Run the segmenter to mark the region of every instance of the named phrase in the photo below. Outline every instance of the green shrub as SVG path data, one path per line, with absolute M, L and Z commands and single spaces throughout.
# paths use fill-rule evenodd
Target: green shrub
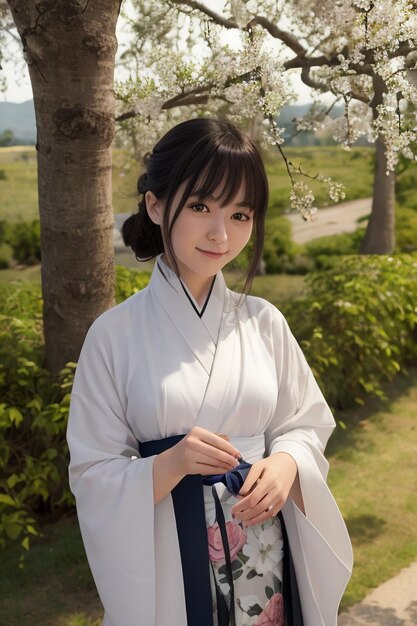
M 67 482 L 67 450 L 65 440 L 65 433 L 69 404 L 69 395 L 73 374 L 73 364 L 69 364 L 58 377 L 53 377 L 43 366 L 44 352 L 41 313 L 41 295 L 39 286 L 20 283 L 1 284 L 0 344 L 0 547 L 11 541 L 19 540 L 24 549 L 28 549 L 30 535 L 37 534 L 36 514 L 45 513 L 53 518 L 73 505 Z
M 363 401 L 368 394 L 383 397 L 383 384 L 393 378 L 401 368 L 403 363 L 417 359 L 416 325 L 417 321 L 417 257 L 406 255 L 392 257 L 376 256 L 340 256 L 338 262 L 330 271 L 310 274 L 307 279 L 308 294 L 302 298 L 294 300 L 283 310 L 308 360 L 329 403 L 334 407 L 343 409 Z
M 11 223 L 5 220 L 0 220 L 0 244 L 7 244 L 12 251 L 12 255 L 15 260 L 20 263 L 31 264 L 35 264 L 40 261 L 41 257 L 40 240 L 40 221 L 38 219 L 27 222 L 19 221 L 15 223 Z
M 35 264 L 41 260 L 40 233 L 40 223 L 38 219 L 27 222 L 20 221 L 10 225 L 10 231 L 8 235 L 7 241 L 13 249 L 13 255 L 16 261 L 27 264 Z
M 309 269 L 307 260 L 300 255 L 301 248 L 292 240 L 292 226 L 289 220 L 282 216 L 279 216 L 268 219 L 266 226 L 265 240 L 263 256 L 267 273 L 305 273 Z
M 150 272 L 129 269 L 123 266 L 117 265 L 115 267 L 115 292 L 116 302 L 119 303 L 126 299 L 135 293 L 139 291 L 148 285 L 150 278 Z
M 22 319 L 42 320 L 42 301 L 41 288 L 39 284 L 19 281 L 8 282 L 0 283 L 0 313 L 6 316 L 16 317 Z
M 417 211 L 407 207 L 399 206 L 396 211 L 396 252 L 409 252 L 417 250 Z
M 309 242 L 304 245 L 304 253 L 309 257 L 313 259 L 317 269 L 322 269 L 323 257 L 328 256 L 334 256 L 358 254 L 365 231 L 362 227 L 351 233 L 344 233 L 317 238 Z
M 69 408 L 70 395 L 76 363 L 68 363 L 55 378 L 44 367 L 44 345 L 42 323 L 42 301 L 40 285 L 17 282 L 0 283 L 0 523 L 0 548 L 12 541 L 19 541 L 23 549 L 28 549 L 31 535 L 37 534 L 39 516 L 56 519 L 75 505 L 68 484 L 68 452 L 65 435 Z M 150 273 L 135 271 L 117 265 L 115 273 L 117 301 L 121 301 L 147 285 Z
M 2 219 L 1 221 L 0 219 L 0 245 L 5 244 L 10 245 L 9 243 L 11 235 L 11 227 L 10 223 L 6 220 Z
M 6 269 L 10 267 L 12 263 L 13 259 L 13 251 L 10 245 L 6 243 L 0 243 L 0 269 Z

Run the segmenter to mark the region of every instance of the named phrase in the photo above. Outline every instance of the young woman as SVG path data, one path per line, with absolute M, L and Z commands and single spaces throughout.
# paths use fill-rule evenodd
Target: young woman
M 336 626 L 338 605 L 352 569 L 351 544 L 340 512 L 326 484 L 327 463 L 322 453 L 335 422 L 299 347 L 279 310 L 263 299 L 233 292 L 226 287 L 221 271 L 253 239 L 253 251 L 245 289 L 247 293 L 261 256 L 269 186 L 258 150 L 244 133 L 225 120 L 195 119 L 177 125 L 157 143 L 138 182 L 139 211 L 125 222 L 122 235 L 140 260 L 157 257 L 149 286 L 100 316 L 89 328 L 80 356 L 72 391 L 68 435 L 71 456 L 70 477 L 86 552 L 105 611 L 103 626 L 259 626 L 263 625 Z M 244 484 L 232 491 L 219 482 L 212 488 L 206 484 L 240 474 Z M 288 587 L 298 590 L 301 612 L 289 605 Z M 288 537 L 294 572 L 288 570 Z

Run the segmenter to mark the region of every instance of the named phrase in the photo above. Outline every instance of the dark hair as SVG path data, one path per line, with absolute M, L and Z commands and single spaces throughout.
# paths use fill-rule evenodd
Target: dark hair
M 146 160 L 146 172 L 139 177 L 137 187 L 139 194 L 143 194 L 138 206 L 140 210 L 123 222 L 122 233 L 124 243 L 132 248 L 138 260 L 149 260 L 165 251 L 164 240 L 169 258 L 175 259 L 171 241 L 172 228 L 188 197 L 196 195 L 202 198 L 213 195 L 216 189 L 221 188 L 220 205 L 225 206 L 233 200 L 243 182 L 245 190 L 245 203 L 254 210 L 253 252 L 246 278 L 244 293 L 248 292 L 261 259 L 264 237 L 264 223 L 268 200 L 268 183 L 262 159 L 255 145 L 245 133 L 228 121 L 205 118 L 196 118 L 178 124 L 162 137 Z M 162 227 L 153 223 L 147 213 L 144 195 L 148 190 L 165 203 Z M 179 186 L 185 182 L 186 187 L 170 223 L 169 218 L 173 198 Z

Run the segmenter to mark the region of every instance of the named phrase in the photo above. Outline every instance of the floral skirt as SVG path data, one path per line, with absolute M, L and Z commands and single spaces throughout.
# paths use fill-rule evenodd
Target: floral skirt
M 283 546 L 281 527 L 278 517 L 255 526 L 246 527 L 232 519 L 231 508 L 237 500 L 223 491 L 222 506 L 225 517 L 233 575 L 234 587 L 236 626 L 284 626 L 284 610 L 282 594 Z M 209 496 L 205 493 L 206 507 L 206 514 L 213 603 L 213 624 L 217 626 L 216 588 L 225 598 L 228 607 L 230 603 L 230 589 L 227 578 L 224 552 L 220 532 Z

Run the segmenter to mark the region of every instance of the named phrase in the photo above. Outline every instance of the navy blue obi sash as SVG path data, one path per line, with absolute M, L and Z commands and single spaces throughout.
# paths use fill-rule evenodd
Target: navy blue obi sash
M 181 557 L 187 617 L 187 626 L 213 626 L 213 614 L 210 579 L 208 543 L 204 504 L 203 485 L 211 485 L 216 509 L 216 519 L 219 526 L 224 552 L 231 600 L 228 608 L 225 599 L 216 585 L 217 614 L 218 626 L 235 626 L 234 588 L 229 546 L 223 510 L 215 487 L 215 483 L 222 482 L 233 495 L 238 494 L 252 465 L 240 459 L 240 465 L 226 474 L 204 476 L 198 475 L 186 475 L 171 492 L 174 508 Z M 282 513 L 277 514 L 281 525 L 283 541 L 283 600 L 285 616 L 285 626 L 303 626 L 303 621 L 297 583 L 286 530 Z M 177 444 L 185 435 L 177 435 L 165 439 L 139 443 L 139 455 L 146 457 L 161 453 Z
M 202 475 L 186 475 L 171 492 L 176 522 L 181 557 L 187 617 L 187 626 L 213 626 L 213 611 L 210 580 L 209 557 L 202 480 Z M 177 444 L 186 435 L 179 435 L 164 439 L 139 443 L 139 452 L 142 457 L 146 457 L 158 454 Z

